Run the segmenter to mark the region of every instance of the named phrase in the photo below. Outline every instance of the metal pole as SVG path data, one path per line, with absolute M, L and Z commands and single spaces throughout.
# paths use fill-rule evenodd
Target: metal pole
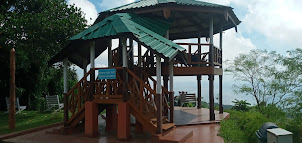
M 161 59 L 159 55 L 156 55 L 156 69 L 157 81 L 156 94 L 157 92 L 156 98 L 157 96 L 157 132 L 158 134 L 162 134 L 162 103 L 161 86 Z

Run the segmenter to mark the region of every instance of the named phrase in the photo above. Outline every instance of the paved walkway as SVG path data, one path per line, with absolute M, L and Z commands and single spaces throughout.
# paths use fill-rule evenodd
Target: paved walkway
M 5 142 L 28 143 L 113 143 L 117 142 L 138 143 L 150 143 L 151 135 L 147 133 L 145 134 L 135 134 L 134 127 L 131 128 L 132 131 L 131 134 L 132 137 L 127 141 L 118 141 L 116 137 L 116 132 L 105 132 L 105 122 L 99 115 L 99 128 L 100 136 L 95 138 L 91 138 L 85 137 L 84 132 L 70 135 L 60 135 L 45 133 L 52 131 L 54 128 L 47 129 L 32 133 L 4 140 Z M 219 124 L 206 124 L 211 123 L 209 120 L 209 113 L 208 109 L 200 109 L 184 107 L 175 107 L 175 121 L 177 125 L 192 124 L 198 124 L 202 123 L 203 125 L 179 126 L 176 130 L 184 130 L 193 131 L 193 137 L 189 139 L 187 143 L 224 143 L 223 139 L 217 135 L 219 130 L 220 126 Z M 216 117 L 217 121 L 221 120 L 229 115 L 228 113 L 220 114 L 216 113 Z
M 114 133 L 104 133 L 99 136 L 101 137 L 91 138 L 85 137 L 83 133 L 74 134 L 70 135 L 63 135 L 49 134 L 45 132 L 47 131 L 51 131 L 53 128 L 49 129 L 48 129 L 37 132 L 24 135 L 9 139 L 3 141 L 6 141 L 4 142 L 26 143 L 113 143 L 117 142 L 134 143 L 150 143 L 150 138 L 152 137 L 148 134 L 146 134 L 136 135 L 132 134 L 132 138 L 129 139 L 129 141 L 118 141 L 116 138 L 116 134 Z M 189 139 L 186 143 L 224 143 L 223 138 L 217 135 L 219 130 L 220 126 L 219 124 L 210 124 L 208 125 L 197 125 L 189 126 L 177 127 L 177 130 L 188 130 L 192 131 L 193 129 L 193 137 Z

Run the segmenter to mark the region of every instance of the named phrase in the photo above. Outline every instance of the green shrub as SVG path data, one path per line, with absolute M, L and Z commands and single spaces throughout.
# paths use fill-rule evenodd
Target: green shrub
M 223 121 L 220 123 L 221 127 L 220 130 L 219 135 L 223 137 L 226 143 L 247 143 L 247 139 L 246 137 L 242 131 L 237 124 L 238 123 L 234 120 L 225 120 L 227 121 Z

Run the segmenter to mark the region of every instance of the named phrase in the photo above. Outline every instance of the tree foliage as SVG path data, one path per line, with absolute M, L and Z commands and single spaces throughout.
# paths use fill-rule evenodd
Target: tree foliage
M 249 105 L 252 105 L 245 100 L 239 100 L 235 99 L 235 101 L 231 101 L 234 103 L 234 106 L 231 108 L 238 111 L 248 111 L 249 109 Z
M 275 52 L 270 52 L 258 50 L 253 50 L 246 54 L 242 54 L 236 57 L 234 61 L 228 63 L 228 67 L 225 72 L 232 74 L 235 80 L 239 81 L 234 85 L 236 93 L 254 97 L 257 104 L 259 110 L 263 112 L 266 110 L 267 105 L 271 105 L 270 107 L 277 106 L 284 109 L 286 108 L 293 107 L 295 108 L 301 103 L 295 102 L 300 98 L 302 81 L 302 73 L 301 69 L 302 65 L 302 57 L 301 59 L 302 52 L 301 48 L 295 50 L 289 51 L 289 54 L 287 56 L 278 54 Z
M 81 10 L 73 5 L 67 5 L 66 0 L 5 0 L 0 2 L 1 3 L 0 12 L 1 10 L 0 21 L 0 46 L 3 47 L 0 54 L 0 63 L 2 67 L 0 71 L 0 90 L 5 92 L 5 96 L 8 96 L 8 89 L 9 66 L 8 51 L 14 47 L 16 50 L 16 78 L 17 94 L 21 99 L 23 104 L 28 104 L 31 109 L 39 108 L 37 103 L 43 95 L 50 94 L 58 94 L 62 93 L 61 85 L 57 85 L 62 83 L 62 69 L 56 68 L 49 68 L 47 64 L 48 60 L 64 47 L 68 38 L 78 33 L 84 29 L 86 25 L 86 21 Z M 71 73 L 70 75 L 70 79 L 76 80 L 76 75 L 74 69 L 69 69 Z

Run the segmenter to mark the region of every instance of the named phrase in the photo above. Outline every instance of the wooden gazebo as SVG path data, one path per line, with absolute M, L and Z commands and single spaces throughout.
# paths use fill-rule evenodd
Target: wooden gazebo
M 173 76 L 196 76 L 198 88 L 198 108 L 201 108 L 201 82 L 202 76 L 208 76 L 209 82 L 209 91 L 210 115 L 209 120 L 215 120 L 214 107 L 214 76 L 219 75 L 219 111 L 223 114 L 222 101 L 222 77 L 223 73 L 222 56 L 222 37 L 223 31 L 233 28 L 237 30 L 237 26 L 240 22 L 234 13 L 231 7 L 192 0 L 142 0 L 136 2 L 102 12 L 99 15 L 93 26 L 69 39 L 69 44 L 49 61 L 50 65 L 62 61 L 64 66 L 65 118 L 65 127 L 70 128 L 74 127 L 85 119 L 85 133 L 89 136 L 94 136 L 97 132 L 97 115 L 106 108 L 106 130 L 115 130 L 118 126 L 118 139 L 127 139 L 130 134 L 130 113 L 136 118 L 136 125 L 148 131 L 153 134 L 162 134 L 174 127 L 174 103 L 173 80 Z M 69 61 L 84 69 L 84 77 L 70 90 L 67 89 L 67 62 Z M 108 68 L 101 68 L 95 67 L 95 58 L 106 50 L 108 50 Z M 173 43 L 172 40 L 183 39 L 188 39 L 191 38 L 198 38 L 198 43 Z M 213 44 L 213 35 L 220 32 L 220 43 L 218 47 Z M 119 47 L 112 47 L 112 39 L 119 39 Z M 209 43 L 201 43 L 201 38 L 205 38 L 209 39 Z M 134 41 L 138 46 L 138 51 L 134 53 Z M 88 64 L 92 65 L 87 73 L 86 69 Z M 148 50 L 142 54 L 142 46 Z M 151 77 L 156 75 L 156 80 Z M 163 76 L 163 87 L 161 82 Z M 138 52 L 138 56 L 133 54 Z M 98 72 L 97 76 L 94 74 Z

